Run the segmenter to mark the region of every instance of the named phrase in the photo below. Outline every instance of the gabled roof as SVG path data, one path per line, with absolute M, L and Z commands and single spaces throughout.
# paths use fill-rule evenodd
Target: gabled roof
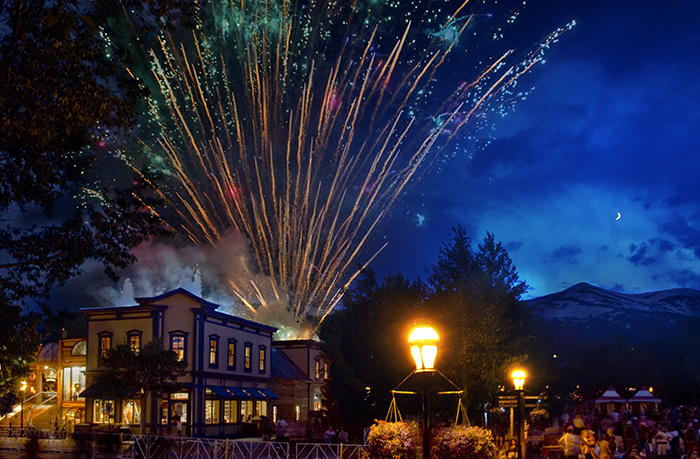
M 628 403 L 661 403 L 661 400 L 653 396 L 649 390 L 645 387 L 642 387 L 633 397 L 628 400 Z
M 602 396 L 595 401 L 596 404 L 609 403 L 625 403 L 626 399 L 622 398 L 615 390 L 611 385 Z
M 134 300 L 139 304 L 132 306 L 119 306 L 88 308 L 79 309 L 80 311 L 88 315 L 124 311 L 155 310 L 166 310 L 169 306 L 157 303 L 177 295 L 182 295 L 202 307 L 191 308 L 193 311 L 200 312 L 210 316 L 216 317 L 272 333 L 276 332 L 278 328 L 246 319 L 224 312 L 218 311 L 219 305 L 204 299 L 194 294 L 183 288 L 178 288 L 153 297 L 139 297 Z
M 311 382 L 311 379 L 307 377 L 305 373 L 295 364 L 287 356 L 284 352 L 272 346 L 271 353 L 271 378 L 275 379 L 296 380 L 300 381 Z
M 205 308 L 215 310 L 220 306 L 212 302 L 206 300 L 196 295 L 181 287 L 174 290 L 169 291 L 157 296 L 153 297 L 145 297 L 135 298 L 135 300 L 139 305 L 143 305 L 169 298 L 176 295 L 181 294 L 203 305 Z

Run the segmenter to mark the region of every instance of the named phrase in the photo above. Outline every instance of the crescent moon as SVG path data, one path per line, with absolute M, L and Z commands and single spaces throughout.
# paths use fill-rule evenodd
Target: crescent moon
M 619 212 L 617 212 L 617 216 L 615 220 L 617 221 L 618 220 L 621 218 L 621 213 Z

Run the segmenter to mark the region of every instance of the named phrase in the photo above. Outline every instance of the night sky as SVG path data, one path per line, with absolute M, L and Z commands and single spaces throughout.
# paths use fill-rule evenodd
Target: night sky
M 699 91 L 698 84 L 700 45 L 700 2 L 682 0 L 665 5 L 648 1 L 529 1 L 521 19 L 533 34 L 544 33 L 573 19 L 578 23 L 547 53 L 547 63 L 538 66 L 523 82 L 537 89 L 508 116 L 496 122 L 493 143 L 470 158 L 458 154 L 442 171 L 429 173 L 396 207 L 391 222 L 383 228 L 383 235 L 390 244 L 371 267 L 381 273 L 400 271 L 411 278 L 419 275 L 425 280 L 425 268 L 435 262 L 440 245 L 450 237 L 452 226 L 462 224 L 477 243 L 490 231 L 508 250 L 520 275 L 531 287 L 526 297 L 536 297 L 559 291 L 582 281 L 621 292 L 638 293 L 679 287 L 700 288 L 700 172 L 697 141 L 700 136 Z
M 485 148 L 458 151 L 425 173 L 402 195 L 372 239 L 373 251 L 388 241 L 388 247 L 369 265 L 382 276 L 400 271 L 409 278 L 426 278 L 426 269 L 437 260 L 439 247 L 450 238 L 453 226 L 462 225 L 477 244 L 489 230 L 506 247 L 520 275 L 531 287 L 525 298 L 543 296 L 582 282 L 621 292 L 638 293 L 679 287 L 700 288 L 700 182 L 696 141 L 700 134 L 700 116 L 697 109 L 700 44 L 700 2 L 683 0 L 666 7 L 649 1 L 529 0 L 514 25 L 508 28 L 511 41 L 526 50 L 551 32 L 575 19 L 577 25 L 546 53 L 546 63 L 538 65 L 519 82 L 523 89 L 535 88 L 526 100 L 519 102 L 514 112 L 493 122 L 492 141 Z M 190 252 L 167 249 L 156 255 L 148 248 L 140 251 L 141 266 L 121 276 L 148 285 L 136 295 L 147 295 L 182 286 L 200 295 L 184 265 L 193 258 Z M 123 288 L 107 281 L 100 267 L 90 263 L 85 276 L 54 292 L 54 302 L 64 305 L 94 306 L 120 300 L 94 296 L 95 285 L 104 284 L 108 290 Z M 165 284 L 164 267 L 172 273 Z M 161 267 L 151 265 L 159 258 Z

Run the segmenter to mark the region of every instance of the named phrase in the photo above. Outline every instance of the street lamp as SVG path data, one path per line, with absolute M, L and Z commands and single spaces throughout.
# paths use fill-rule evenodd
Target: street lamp
M 515 391 L 517 392 L 518 414 L 518 455 L 519 459 L 526 459 L 525 431 L 524 398 L 524 385 L 526 377 L 526 373 L 522 369 L 517 369 L 512 372 L 511 376 L 513 380 Z
M 24 436 L 23 424 L 24 416 L 24 407 L 25 391 L 27 387 L 27 382 L 25 381 L 21 381 L 21 383 L 20 390 L 22 394 L 21 399 L 21 408 L 20 429 L 20 436 Z
M 430 376 L 435 372 L 434 365 L 437 353 L 437 343 L 439 340 L 437 332 L 428 325 L 417 325 L 411 332 L 408 340 L 412 355 L 416 364 L 416 372 L 425 373 Z M 429 404 L 429 390 L 430 380 L 427 376 L 424 382 L 422 397 L 423 403 L 423 442 L 422 455 L 423 459 L 428 459 L 430 454 L 430 441 L 429 418 L 430 405 Z

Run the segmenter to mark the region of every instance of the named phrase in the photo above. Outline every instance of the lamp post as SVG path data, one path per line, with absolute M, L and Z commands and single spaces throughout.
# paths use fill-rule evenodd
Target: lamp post
M 430 406 L 429 403 L 429 389 L 430 381 L 429 376 L 435 372 L 434 365 L 437 353 L 438 334 L 433 328 L 427 325 L 417 325 L 411 332 L 408 340 L 412 355 L 416 364 L 416 373 L 426 373 L 422 394 L 423 408 L 423 442 L 422 455 L 423 459 L 428 459 L 430 454 L 430 440 L 429 417 Z
M 520 369 L 513 371 L 511 376 L 513 380 L 515 390 L 517 394 L 518 414 L 518 459 L 526 459 L 525 431 L 524 398 L 524 386 L 526 375 L 524 371 Z
M 22 394 L 21 397 L 21 408 L 20 429 L 20 436 L 24 436 L 23 424 L 24 422 L 24 407 L 25 391 L 27 387 L 27 385 L 26 381 L 21 381 L 21 383 L 20 390 Z

